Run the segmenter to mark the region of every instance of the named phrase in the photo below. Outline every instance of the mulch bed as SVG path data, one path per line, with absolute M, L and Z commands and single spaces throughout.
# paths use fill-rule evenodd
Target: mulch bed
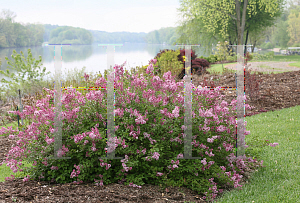
M 21 179 L 18 178 L 11 181 L 0 182 L 0 202 L 13 202 L 13 199 L 16 199 L 16 202 L 30 202 L 34 203 L 41 202 L 103 202 L 111 203 L 124 202 L 139 202 L 150 203 L 154 202 L 158 203 L 171 202 L 177 202 L 182 203 L 186 201 L 190 201 L 199 203 L 206 202 L 203 198 L 204 194 L 198 194 L 190 189 L 183 187 L 168 187 L 164 189 L 159 186 L 147 184 L 143 185 L 142 188 L 136 188 L 117 183 L 100 186 L 96 186 L 94 182 L 85 182 L 79 185 L 71 183 L 62 184 L 58 184 L 46 181 L 31 181 L 25 182 Z M 7 137 L 0 136 L 0 161 L 5 160 L 5 155 L 10 149 L 12 145 L 16 146 L 16 141 L 8 139 Z M 248 182 L 251 174 L 256 171 L 260 164 L 257 160 L 243 175 L 242 181 L 238 183 L 242 185 Z M 233 187 L 227 186 L 223 191 L 228 191 L 233 189 Z
M 187 188 L 183 187 L 167 187 L 167 189 L 162 189 L 158 186 L 146 184 L 140 188 L 136 188 L 116 183 L 103 186 L 96 186 L 92 183 L 87 182 L 79 185 L 74 185 L 70 183 L 66 184 L 58 184 L 42 181 L 35 181 L 23 182 L 21 178 L 11 181 L 0 182 L 0 202 L 14 202 L 12 198 L 16 198 L 16 202 L 106 202 L 158 202 L 182 202 L 186 201 L 205 202 L 202 198 L 205 194 L 198 194 Z M 256 109 L 246 110 L 246 116 L 249 116 L 269 111 L 273 111 L 300 105 L 300 71 L 294 71 L 270 75 L 257 75 L 258 79 L 262 79 L 259 92 L 262 98 L 251 98 L 245 102 Z M 0 136 L 0 161 L 2 162 L 5 158 L 5 154 L 10 150 L 12 145 L 16 146 L 16 141 Z M 235 87 L 235 81 L 234 74 L 229 74 L 226 76 L 212 76 L 219 78 L 219 82 L 220 86 Z M 246 184 L 251 173 L 257 171 L 258 161 L 243 175 L 241 185 Z M 227 95 L 223 99 L 229 103 L 236 97 L 236 91 L 222 90 L 220 94 Z M 207 81 L 211 81 L 211 75 L 206 75 L 202 76 L 193 76 L 193 83 L 197 86 L 204 80 L 200 77 L 207 77 Z M 229 187 L 224 190 L 230 190 L 234 188 Z
M 265 112 L 279 110 L 296 106 L 300 104 L 300 71 L 292 71 L 288 72 L 273 74 L 263 74 L 259 72 L 256 72 L 255 78 L 260 81 L 258 90 L 259 94 L 251 97 L 249 93 L 249 89 L 247 86 L 247 77 L 245 78 L 246 88 L 247 101 L 244 103 L 254 107 L 252 110 L 245 109 L 245 117 L 250 116 Z M 211 88 L 211 82 L 214 82 L 216 88 L 217 86 L 226 87 L 236 87 L 235 75 L 231 73 L 222 76 L 218 75 L 209 75 L 211 74 L 199 75 L 193 76 L 192 83 L 197 87 L 204 82 L 204 77 L 207 82 L 207 86 Z M 231 103 L 232 99 L 236 99 L 236 90 L 220 90 L 221 94 L 226 96 L 223 99 L 229 104 Z M 219 81 L 212 81 L 216 79 Z

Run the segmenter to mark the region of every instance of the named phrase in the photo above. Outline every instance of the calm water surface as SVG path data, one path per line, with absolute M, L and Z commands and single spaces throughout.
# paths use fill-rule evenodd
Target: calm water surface
M 84 72 L 89 73 L 99 73 L 99 71 L 103 74 L 105 69 L 107 69 L 107 60 L 106 47 L 100 46 L 97 43 L 92 45 L 81 45 L 63 46 L 62 51 L 62 71 L 64 78 L 68 71 L 78 70 L 82 70 L 83 67 L 86 67 Z M 114 63 L 120 65 L 127 61 L 124 67 L 127 71 L 132 67 L 147 65 L 152 58 L 154 58 L 159 51 L 165 49 L 171 49 L 175 50 L 183 47 L 159 44 L 131 43 L 124 43 L 123 46 L 115 46 Z M 51 76 L 53 76 L 55 72 L 54 61 L 54 46 L 35 46 L 37 47 L 8 48 L 0 49 L 0 57 L 2 64 L 0 68 L 2 70 L 8 69 L 12 72 L 15 72 L 7 65 L 6 56 L 11 60 L 12 60 L 13 49 L 17 51 L 17 53 L 23 52 L 25 57 L 27 57 L 27 50 L 30 48 L 33 56 L 37 60 L 40 54 L 42 57 L 42 68 L 46 67 L 47 72 L 49 71 Z M 197 56 L 209 56 L 204 53 L 204 47 L 193 47 L 192 49 L 196 52 Z M 2 78 L 11 79 L 0 75 L 0 81 Z M 47 79 L 47 75 L 46 77 L 43 79 Z

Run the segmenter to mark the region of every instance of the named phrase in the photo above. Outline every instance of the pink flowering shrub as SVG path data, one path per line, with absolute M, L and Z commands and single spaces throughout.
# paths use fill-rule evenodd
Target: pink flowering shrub
M 54 107 L 49 102 L 53 97 L 55 91 L 45 89 L 49 94 L 37 103 L 33 108 L 26 106 L 23 113 L 16 112 L 21 118 L 34 120 L 25 131 L 15 131 L 10 128 L 0 130 L 0 134 L 9 134 L 11 139 L 18 139 L 18 144 L 10 150 L 6 162 L 13 172 L 24 171 L 29 175 L 23 180 L 46 180 L 61 183 L 67 183 L 74 182 L 78 184 L 84 181 L 93 181 L 98 185 L 113 183 L 123 183 L 135 187 L 141 187 L 145 184 L 160 184 L 176 186 L 185 186 L 193 190 L 207 195 L 203 198 L 214 198 L 217 192 L 221 192 L 226 185 L 233 185 L 240 188 L 239 182 L 248 163 L 254 162 L 251 158 L 243 157 L 235 157 L 234 153 L 236 129 L 235 128 L 236 100 L 232 101 L 229 107 L 227 102 L 221 100 L 222 96 L 218 90 L 212 91 L 194 87 L 194 85 L 185 88 L 193 88 L 192 117 L 192 156 L 200 159 L 183 159 L 185 134 L 184 117 L 184 82 L 176 82 L 170 72 L 165 73 L 162 79 L 153 74 L 153 60 L 147 69 L 148 79 L 146 80 L 144 76 L 124 74 L 123 67 L 115 66 L 115 146 L 106 146 L 106 119 L 107 115 L 106 96 L 106 90 L 92 91 L 83 96 L 74 89 L 62 94 L 62 105 L 63 128 L 62 137 L 62 148 L 57 155 L 61 157 L 71 157 L 71 159 L 45 159 L 54 154 Z M 33 168 L 18 169 L 22 161 L 27 159 L 33 162 Z M 109 152 L 115 151 L 115 157 L 124 157 L 124 159 L 98 159 L 106 156 L 105 149 Z M 106 80 L 102 77 L 96 80 L 96 85 L 100 87 L 106 87 Z M 245 135 L 251 133 L 247 130 Z

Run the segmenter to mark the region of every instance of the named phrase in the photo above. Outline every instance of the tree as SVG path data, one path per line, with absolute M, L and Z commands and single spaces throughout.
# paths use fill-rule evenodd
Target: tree
M 68 26 L 62 26 L 64 27 L 59 27 L 55 29 L 53 29 L 50 33 L 49 43 L 56 43 L 61 44 L 59 43 L 81 44 L 92 44 L 93 40 L 93 36 L 91 32 L 81 28 L 76 28 Z
M 64 37 L 65 39 L 70 40 L 74 39 L 73 32 L 70 30 L 68 30 L 64 32 Z
M 147 34 L 145 38 L 148 44 L 149 43 L 161 43 L 165 42 L 168 44 L 172 45 L 176 40 L 177 36 L 175 32 L 176 32 L 176 28 L 174 27 L 165 27 L 167 28 L 162 28 L 158 30 L 152 31 Z
M 271 20 L 268 26 L 263 20 L 267 20 L 266 16 L 259 15 L 260 11 L 266 13 L 263 8 L 257 12 L 257 22 L 252 22 L 256 25 L 261 25 L 255 27 L 251 26 L 252 31 L 249 31 L 246 26 L 252 24 L 249 17 L 249 14 L 246 15 L 246 21 L 244 41 L 246 41 L 248 32 L 248 39 L 252 45 L 252 53 L 254 50 L 255 46 L 263 44 L 266 40 L 270 41 L 273 46 L 278 45 L 283 48 L 287 48 L 287 43 L 290 38 L 288 34 L 288 21 L 287 23 L 288 17 L 292 10 L 296 8 L 298 3 L 300 6 L 300 0 L 294 0 L 290 2 L 290 5 L 286 4 L 281 6 L 280 11 L 273 15 L 278 17 Z M 213 35 L 209 37 L 203 36 L 200 37 L 199 35 L 205 34 L 206 30 L 203 25 L 201 20 L 191 25 L 191 21 L 199 20 L 199 12 L 203 12 L 201 8 L 197 10 L 198 14 L 196 17 L 190 14 L 189 10 L 192 6 L 183 4 L 181 7 L 182 13 L 190 17 L 184 21 L 183 25 L 176 28 L 177 33 L 175 34 L 183 38 L 185 34 L 192 38 L 196 38 L 199 40 L 195 43 L 208 44 L 210 47 L 213 42 L 209 42 L 210 39 L 218 38 Z M 229 36 L 227 40 L 231 44 L 237 44 L 237 27 L 235 21 L 229 21 L 228 28 L 230 28 L 228 34 Z M 194 27 L 193 33 L 187 33 L 183 26 L 187 26 L 186 25 Z M 176 43 L 187 43 L 181 40 L 177 37 Z M 226 39 L 219 38 L 219 41 L 225 41 Z M 211 47 L 204 48 L 211 50 Z M 188 7 L 185 10 L 184 6 Z M 243 4 L 241 10 L 241 12 L 243 8 Z
M 41 84 L 42 81 L 43 83 L 43 77 L 51 73 L 49 72 L 46 73 L 46 67 L 45 67 L 41 70 L 42 63 L 42 58 L 40 55 L 38 60 L 32 57 L 32 54 L 30 49 L 28 49 L 28 55 L 26 59 L 25 57 L 22 51 L 21 50 L 21 55 L 19 54 L 14 50 L 13 49 L 13 53 L 12 57 L 13 61 L 9 60 L 8 57 L 5 57 L 6 60 L 8 65 L 9 65 L 9 69 L 14 70 L 18 75 L 14 73 L 9 73 L 11 72 L 7 69 L 5 73 L 3 70 L 0 70 L 0 74 L 3 75 L 12 79 L 11 81 L 7 81 L 6 79 L 2 78 L 1 82 L 4 83 L 9 84 L 9 88 L 8 90 L 12 92 L 13 96 L 15 96 L 17 88 L 18 89 L 28 91 L 28 86 L 29 88 L 30 82 L 33 86 L 31 87 L 36 87 Z M 27 75 L 27 79 L 25 79 L 26 74 Z
M 154 44 L 159 44 L 163 42 L 165 36 L 166 35 L 162 33 L 165 33 L 165 28 L 163 28 L 159 30 L 155 30 L 148 33 L 146 37 L 146 41 L 149 43 Z
M 278 40 L 279 46 L 283 48 L 289 46 L 287 45 L 290 39 L 289 35 L 288 34 L 288 22 L 281 21 L 278 25 L 278 29 L 275 35 L 275 39 Z
M 43 41 L 48 42 L 50 39 L 50 32 L 60 26 L 56 25 L 44 24 L 44 27 L 45 29 Z
M 248 13 L 246 15 L 245 33 L 243 41 L 245 45 L 244 52 L 245 55 L 247 51 L 247 47 L 246 44 L 250 41 L 250 37 L 254 32 L 256 36 L 257 35 L 261 36 L 260 33 L 265 31 L 267 27 L 274 25 L 275 17 L 277 17 L 281 15 L 281 10 L 276 13 L 275 13 L 273 18 L 269 17 L 269 13 L 265 12 L 265 10 L 263 6 L 262 9 L 257 12 L 256 15 L 252 15 Z M 230 21 L 228 25 L 229 30 L 228 35 L 228 40 L 230 44 L 231 45 L 236 44 L 234 45 L 238 44 L 237 35 L 238 37 L 238 32 L 237 28 L 236 21 Z M 253 52 L 256 45 L 256 40 L 254 40 L 254 44 L 252 39 L 252 41 L 252 52 Z M 242 13 L 242 11 L 244 6 L 244 2 L 243 1 L 240 8 Z
M 14 46 L 15 45 L 16 37 L 15 33 L 13 31 L 13 23 L 16 16 L 17 15 L 13 12 L 7 9 L 3 9 L 0 15 L 0 47 Z
M 280 5 L 280 9 L 275 13 L 274 14 L 272 18 L 267 11 L 266 13 L 265 10 L 266 5 L 262 5 L 262 10 L 258 11 L 256 15 L 252 15 L 252 17 L 249 17 L 251 16 L 247 14 L 246 17 L 247 22 L 245 26 L 245 31 L 247 32 L 245 42 L 245 44 L 247 44 L 248 38 L 253 32 L 257 35 L 259 31 L 260 32 L 265 33 L 265 30 L 267 30 L 269 26 L 273 28 L 273 34 L 274 32 L 274 26 L 278 20 L 279 18 L 283 13 L 283 7 L 284 6 Z M 252 45 L 252 52 L 253 52 L 256 45 L 256 40 Z M 247 49 L 245 46 L 245 54 Z
M 287 10 L 293 9 L 295 6 L 300 6 L 300 0 L 289 0 L 286 5 Z
M 291 46 L 293 46 L 293 44 L 300 43 L 300 12 L 297 13 L 297 11 L 295 8 L 292 13 L 289 15 L 288 20 L 288 30 L 290 38 L 290 41 L 287 43 Z
M 265 0 L 255 1 L 257 0 L 235 0 L 235 2 L 231 1 L 207 0 L 182 0 L 185 5 L 185 10 L 188 10 L 193 16 L 197 16 L 203 20 L 204 27 L 206 28 L 208 32 L 215 34 L 219 33 L 224 40 L 229 37 L 228 33 L 228 27 L 229 23 L 233 21 L 236 25 L 237 37 L 237 44 L 242 45 L 244 40 L 244 35 L 246 23 L 246 16 L 247 12 L 250 18 L 258 13 L 265 5 L 265 12 L 269 14 L 270 17 L 274 17 L 275 14 L 280 10 L 283 0 L 278 1 L 274 0 L 269 1 Z
M 1 13 L 1 17 L 0 18 L 2 18 L 9 21 L 9 22 L 13 23 L 16 16 L 16 14 L 8 9 L 3 9 Z
M 27 45 L 27 37 L 25 29 L 27 29 L 24 26 L 19 23 L 14 23 L 14 32 L 17 33 L 17 37 L 15 45 L 18 47 L 28 46 Z
M 280 4 L 280 8 L 276 13 L 275 12 L 273 17 L 271 17 L 269 13 L 265 11 L 266 9 L 265 10 L 266 5 L 263 5 L 261 9 L 256 12 L 256 15 L 251 14 L 247 13 L 246 15 L 246 19 L 245 30 L 246 36 L 244 36 L 245 45 L 247 44 L 249 38 L 249 42 L 250 40 L 250 36 L 252 35 L 257 35 L 255 36 L 254 36 L 254 40 L 251 40 L 252 47 L 252 52 L 254 52 L 254 47 L 255 49 L 256 44 L 261 42 L 260 39 L 264 36 L 269 34 L 269 38 L 271 35 L 274 31 L 274 24 L 278 21 L 278 17 L 280 17 L 284 11 L 283 10 L 283 5 Z M 230 21 L 229 27 L 235 30 L 236 35 L 233 34 L 235 33 L 229 34 L 229 40 L 231 43 L 232 39 L 236 39 L 235 40 L 234 44 L 237 44 L 237 30 L 236 21 Z M 242 13 L 242 9 L 244 6 L 244 2 L 242 2 L 241 11 Z M 247 49 L 246 45 L 244 51 L 245 55 L 247 50 Z M 256 5 L 260 2 L 256 1 Z M 268 28 L 272 26 L 272 30 Z M 273 28 L 273 32 L 272 31 Z
M 43 41 L 44 27 L 43 25 L 39 24 L 29 24 L 26 26 L 28 30 L 27 34 L 28 32 L 28 38 L 30 41 L 30 45 L 36 46 L 38 45 L 42 45 Z
M 15 33 L 14 32 L 14 28 L 13 24 L 10 19 L 4 18 L 6 19 L 1 19 L 0 22 L 0 33 L 5 36 L 6 40 L 6 44 L 9 46 L 14 46 L 15 44 L 16 39 L 17 37 Z
M 156 30 L 154 31 L 155 41 L 160 44 L 161 42 L 160 43 L 159 32 Z
M 263 30 L 263 31 L 257 38 L 258 40 L 256 44 L 260 45 L 265 43 L 265 41 L 270 41 L 270 42 L 273 46 L 278 45 L 282 48 L 286 48 L 288 46 L 287 44 L 290 39 L 290 38 L 288 34 L 288 28 L 287 30 L 288 24 L 288 17 L 292 10 L 299 6 L 297 6 L 297 3 L 300 7 L 300 0 L 291 0 L 284 5 L 282 14 L 275 22 L 273 26 Z
M 178 37 L 176 41 L 176 43 L 191 44 L 200 44 L 202 45 L 200 46 L 205 48 L 205 53 L 209 55 L 209 53 L 210 55 L 212 50 L 213 44 L 217 44 L 217 43 L 221 37 L 222 38 L 218 33 L 216 34 L 209 32 L 205 29 L 202 17 L 199 16 L 199 12 L 203 12 L 201 9 L 197 10 L 198 13 L 192 14 L 190 11 L 190 5 L 184 4 L 186 3 L 181 2 L 181 6 L 178 10 L 180 11 L 180 16 L 182 20 L 178 22 L 179 26 L 176 27 L 176 34 Z
M 283 48 L 287 47 L 287 44 L 290 38 L 288 35 L 287 27 L 288 27 L 287 19 L 288 15 L 287 11 L 285 10 L 281 17 L 277 19 L 274 26 L 270 27 L 266 32 L 266 36 L 267 38 L 274 46 L 277 45 Z M 263 36 L 262 38 L 264 38 Z
M 0 47 L 16 47 L 41 45 L 43 42 L 44 26 L 39 24 L 30 24 L 22 25 L 24 24 L 14 22 L 14 18 L 17 16 L 14 13 L 8 10 L 3 10 L 1 14 L 0 23 Z
M 0 47 L 6 47 L 7 46 L 6 42 L 6 38 L 4 34 L 0 34 Z
M 262 28 L 257 27 L 253 29 L 250 36 L 249 35 L 249 39 L 250 43 L 254 46 L 251 47 L 251 51 L 253 54 L 255 46 L 264 42 L 264 38 L 266 34 L 266 30 L 268 30 L 268 28 L 266 27 L 260 27 Z

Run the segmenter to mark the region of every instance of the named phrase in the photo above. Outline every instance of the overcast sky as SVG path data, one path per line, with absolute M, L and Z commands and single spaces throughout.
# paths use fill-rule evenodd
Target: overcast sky
M 120 32 L 124 31 L 131 32 L 148 32 L 159 29 L 163 27 L 174 27 L 178 26 L 177 21 L 180 20 L 178 14 L 180 13 L 176 10 L 181 6 L 179 0 L 0 0 L 0 9 L 8 9 L 14 12 L 17 16 L 14 22 L 31 23 L 37 23 L 57 25 L 64 25 L 78 27 L 87 29 L 111 32 Z

